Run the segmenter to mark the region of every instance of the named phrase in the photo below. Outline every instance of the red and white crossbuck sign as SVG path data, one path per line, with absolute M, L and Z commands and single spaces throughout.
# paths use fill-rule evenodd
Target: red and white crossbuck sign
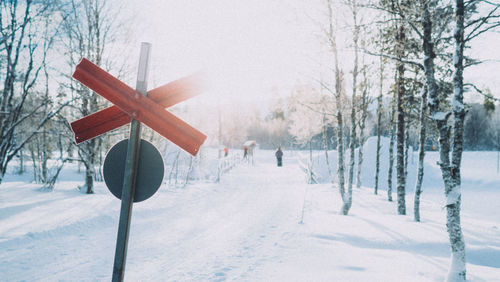
M 71 123 L 71 127 L 75 134 L 75 140 L 77 144 L 129 123 L 132 118 L 148 126 L 192 155 L 196 155 L 206 138 L 204 134 L 164 109 L 197 95 L 201 92 L 201 86 L 197 75 L 188 76 L 149 91 L 147 97 L 141 94 L 88 60 L 84 58 L 76 67 L 73 77 L 115 105 L 87 116 Z

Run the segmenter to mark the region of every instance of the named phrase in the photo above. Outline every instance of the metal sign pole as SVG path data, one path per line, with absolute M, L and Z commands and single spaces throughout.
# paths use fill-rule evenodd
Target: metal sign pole
M 140 123 L 133 118 L 131 122 L 130 137 L 128 143 L 123 186 L 121 201 L 121 207 L 114 263 L 112 281 L 123 281 L 126 261 L 129 234 L 131 218 L 135 189 L 137 166 L 139 157 L 141 128 Z M 151 44 L 143 42 L 141 46 L 139 65 L 136 86 L 137 95 L 147 95 L 147 82 L 149 58 L 150 58 Z

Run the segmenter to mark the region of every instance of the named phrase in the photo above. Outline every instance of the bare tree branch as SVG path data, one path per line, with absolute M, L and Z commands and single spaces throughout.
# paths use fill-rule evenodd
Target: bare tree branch
M 374 53 L 366 49 L 362 49 L 362 51 L 369 55 L 374 56 L 387 58 L 389 59 L 403 63 L 412 65 L 417 67 L 421 69 L 421 70 L 425 70 L 424 69 L 423 65 L 417 62 L 408 60 L 401 59 L 397 57 L 390 55 L 384 54 Z
M 495 101 L 500 102 L 500 99 L 493 96 L 485 93 L 475 85 L 472 83 L 464 83 L 464 87 L 469 86 L 473 88 L 477 93 L 489 99 L 491 99 Z

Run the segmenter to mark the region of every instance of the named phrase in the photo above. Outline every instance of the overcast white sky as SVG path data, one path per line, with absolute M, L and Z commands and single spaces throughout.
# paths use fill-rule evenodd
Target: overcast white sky
M 150 85 L 157 86 L 202 69 L 208 72 L 215 85 L 205 99 L 211 100 L 218 99 L 230 103 L 237 101 L 263 102 L 278 94 L 284 95 L 290 93 L 290 89 L 297 83 L 311 81 L 312 77 L 319 77 L 319 61 L 330 59 L 320 54 L 324 49 L 318 39 L 319 27 L 311 19 L 319 16 L 318 9 L 325 6 L 325 1 L 231 0 L 217 0 L 213 1 L 201 0 L 127 0 L 124 5 L 125 10 L 133 11 L 135 22 L 133 27 L 138 53 L 141 40 L 151 42 L 153 46 Z M 466 79 L 471 79 L 481 86 L 487 86 L 500 98 L 500 81 L 497 70 L 500 66 L 497 49 L 500 45 L 500 35 L 489 35 L 487 41 L 475 42 L 472 52 L 482 58 L 496 59 L 496 62 L 488 63 L 467 72 Z M 343 60 L 349 62 L 349 52 L 342 52 Z M 347 69 L 351 66 L 343 66 Z
M 308 75 L 304 73 L 311 69 L 313 63 L 308 57 L 308 53 L 315 52 L 318 46 L 311 31 L 313 23 L 307 19 L 296 4 L 288 4 L 283 1 L 266 0 L 244 1 L 225 0 L 211 1 L 198 0 L 190 1 L 163 1 L 159 0 L 139 1 L 129 0 L 129 5 L 133 8 L 138 25 L 134 30 L 140 32 L 136 35 L 138 49 L 142 40 L 153 44 L 150 82 L 158 85 L 201 69 L 209 73 L 214 87 L 209 94 L 227 101 L 235 99 L 253 101 L 266 100 L 272 89 L 284 92 L 303 77 Z

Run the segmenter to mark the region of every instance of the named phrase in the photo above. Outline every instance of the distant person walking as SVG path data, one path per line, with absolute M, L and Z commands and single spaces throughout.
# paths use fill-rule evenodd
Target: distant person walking
M 277 159 L 277 165 L 278 167 L 282 167 L 282 161 L 283 153 L 281 149 L 281 146 L 279 146 L 277 152 L 276 150 L 275 155 Z
M 226 147 L 224 147 L 224 157 L 227 157 L 228 155 L 228 148 Z

